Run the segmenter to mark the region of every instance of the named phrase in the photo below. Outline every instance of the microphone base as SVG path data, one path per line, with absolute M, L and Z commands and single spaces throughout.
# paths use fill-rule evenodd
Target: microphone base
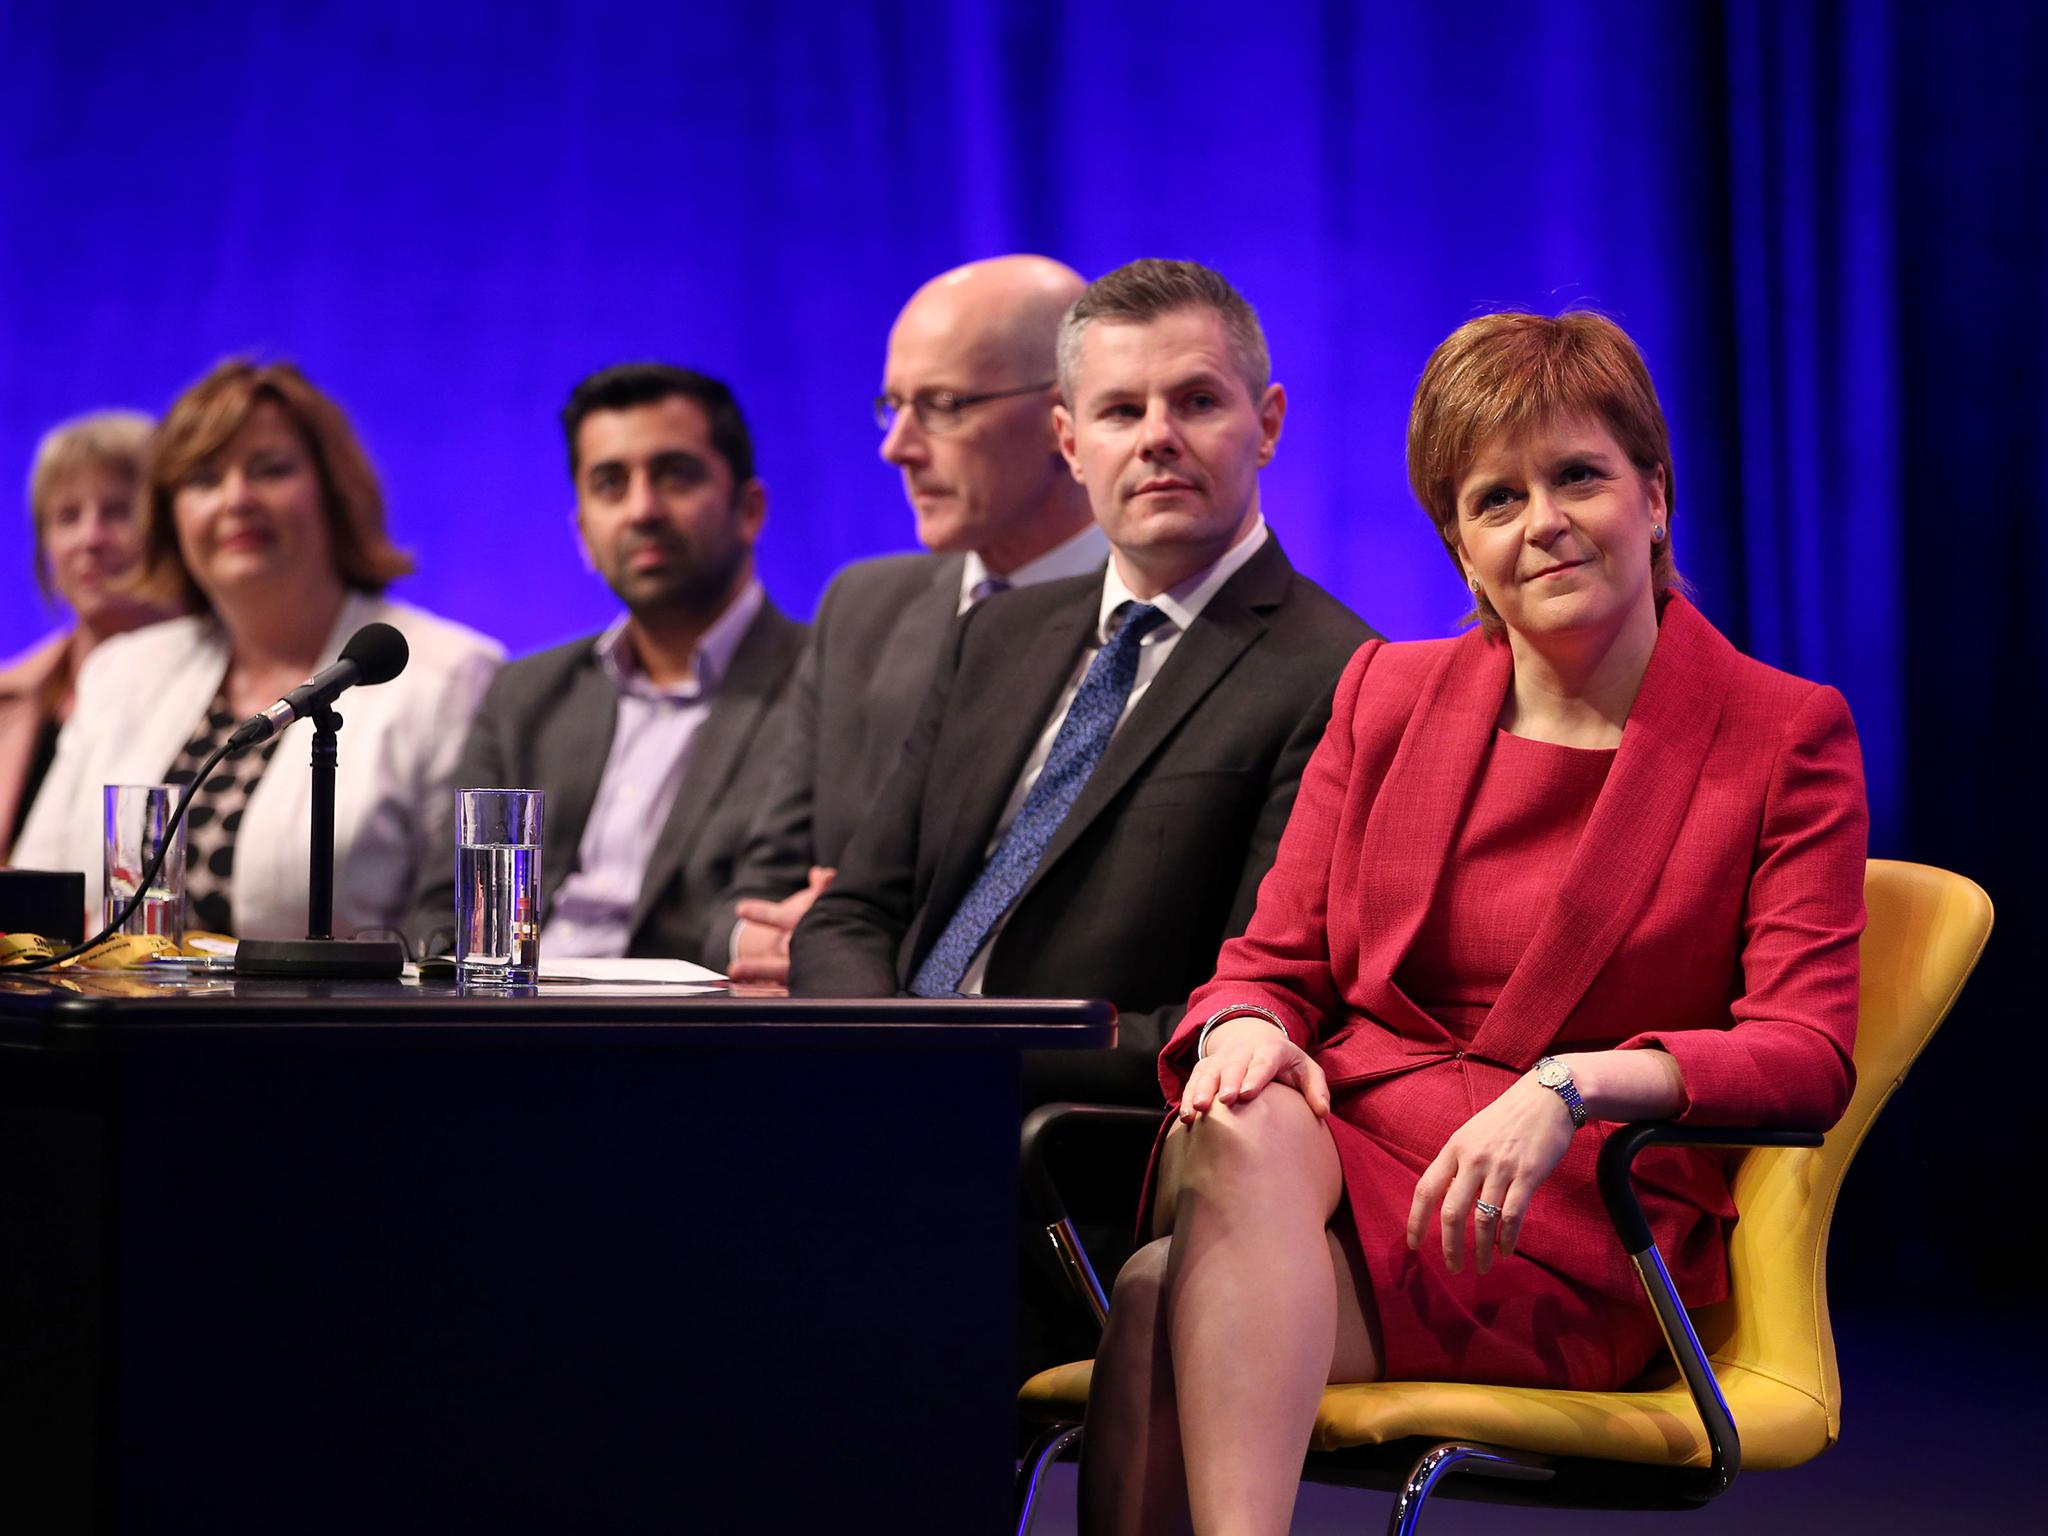
M 404 947 L 394 939 L 307 939 L 243 939 L 237 947 L 234 969 L 237 976 L 349 979 L 396 979 L 401 975 L 405 961 Z

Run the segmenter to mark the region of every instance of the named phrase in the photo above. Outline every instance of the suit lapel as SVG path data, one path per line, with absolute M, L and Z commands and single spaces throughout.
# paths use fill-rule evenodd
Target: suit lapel
M 553 897 L 575 865 L 617 724 L 617 693 L 595 658 L 595 640 L 587 644 L 571 672 L 566 693 L 559 707 L 546 717 L 548 767 L 538 777 L 552 785 L 548 804 L 544 807 L 542 888 L 544 907 L 551 905 Z
M 1471 1045 L 1472 1053 L 1520 1069 L 1539 1059 L 1633 922 L 1671 851 L 1713 740 L 1729 678 L 1732 649 L 1682 597 L 1668 600 L 1649 668 L 1632 708 L 1612 767 L 1572 859 L 1531 943 Z
M 1102 758 L 1052 838 L 1018 901 L 1020 905 L 1054 864 L 1158 752 L 1187 717 L 1266 630 L 1265 614 L 1284 600 L 1293 572 L 1276 538 L 1269 537 L 1267 545 L 1215 593 L 1187 632 L 1179 637 L 1169 658 L 1114 734 Z
M 982 679 L 974 697 L 952 701 L 949 713 L 957 710 L 967 725 L 962 735 L 976 746 L 972 769 L 957 789 L 956 808 L 929 868 L 955 886 L 949 890 L 935 886 L 924 908 L 947 918 L 983 869 L 988 841 L 1023 768 L 1072 674 L 1081 652 L 1094 638 L 1101 592 L 1100 582 L 1077 583 L 1074 593 L 1048 616 L 1036 633 L 1001 660 L 995 675 Z M 934 785 L 927 792 L 947 793 L 942 786 Z
M 1421 1040 L 1444 1037 L 1445 1031 L 1393 982 L 1428 910 L 1497 724 L 1512 672 L 1510 648 L 1473 630 L 1444 651 L 1426 680 L 1369 814 L 1359 850 L 1362 902 L 1358 915 L 1361 981 L 1369 979 L 1376 995 L 1366 999 L 1370 1013 L 1405 1036 Z
M 947 636 L 957 614 L 964 556 L 950 555 L 932 559 L 928 583 L 912 596 L 896 624 L 890 628 L 868 675 L 872 702 L 862 713 L 861 760 L 893 765 L 903 736 L 909 730 L 930 687 L 938 659 L 945 653 Z M 895 739 L 878 739 L 878 733 L 893 734 Z
M 765 600 L 735 652 L 729 674 L 718 683 L 707 715 L 690 741 L 684 770 L 665 823 L 646 868 L 629 929 L 636 934 L 697 840 L 698 832 L 727 787 L 788 672 L 789 656 L 796 642 L 787 634 L 794 626 Z

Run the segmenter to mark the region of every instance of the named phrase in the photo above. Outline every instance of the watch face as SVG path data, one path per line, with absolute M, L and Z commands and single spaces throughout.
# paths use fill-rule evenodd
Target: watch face
M 1553 1089 L 1561 1087 L 1570 1078 L 1567 1069 L 1560 1063 L 1554 1060 L 1547 1060 L 1539 1065 L 1536 1075 L 1537 1080 L 1542 1086 Z

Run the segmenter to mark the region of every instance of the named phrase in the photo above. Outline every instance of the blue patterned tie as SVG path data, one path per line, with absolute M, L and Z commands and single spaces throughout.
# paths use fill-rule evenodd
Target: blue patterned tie
M 1126 603 L 1117 610 L 1122 619 L 1113 637 L 1097 652 L 1058 731 L 1045 764 L 1013 822 L 914 978 L 910 990 L 920 997 L 953 995 L 989 933 L 1028 883 L 1051 840 L 1105 752 L 1135 682 L 1140 641 L 1166 617 L 1151 605 Z

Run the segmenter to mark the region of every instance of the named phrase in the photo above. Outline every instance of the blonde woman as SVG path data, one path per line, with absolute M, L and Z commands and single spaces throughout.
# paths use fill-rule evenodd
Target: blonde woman
M 71 612 L 72 627 L 48 637 L 0 671 L 0 863 L 26 819 L 54 757 L 59 731 L 71 712 L 78 673 L 86 657 L 102 640 L 166 617 L 177 609 L 152 602 L 134 590 L 131 581 L 142 550 L 135 506 L 143 453 L 153 424 L 135 412 L 106 411 L 63 422 L 43 436 L 34 455 L 28 488 L 35 576 L 45 598 Z

